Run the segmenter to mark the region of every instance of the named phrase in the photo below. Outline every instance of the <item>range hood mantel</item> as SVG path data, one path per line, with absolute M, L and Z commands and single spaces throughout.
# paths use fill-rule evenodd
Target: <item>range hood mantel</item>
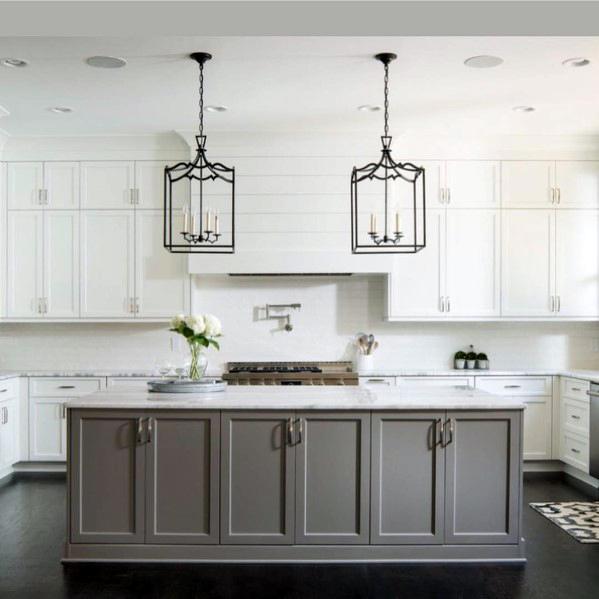
M 188 260 L 188 266 L 190 274 L 199 274 L 262 275 L 266 276 L 285 275 L 305 276 L 318 275 L 379 274 L 386 274 L 392 272 L 394 262 L 398 258 L 393 256 L 384 256 L 352 255 L 348 248 L 348 252 L 304 252 L 292 251 L 288 252 L 260 251 L 248 251 L 230 255 L 189 255 Z

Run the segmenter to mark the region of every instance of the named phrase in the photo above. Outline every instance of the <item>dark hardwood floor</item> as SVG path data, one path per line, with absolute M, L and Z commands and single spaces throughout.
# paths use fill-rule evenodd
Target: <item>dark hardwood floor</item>
M 599 598 L 599 545 L 582 545 L 525 505 L 524 528 L 527 545 L 527 565 L 388 565 L 154 565 L 74 564 L 62 567 L 60 561 L 65 525 L 65 482 L 60 479 L 21 479 L 0 486 L 0 599 L 59 598 L 126 598 L 161 599 L 195 597 L 205 599 L 242 597 L 246 599 L 353 598 L 414 599 L 422 598 L 455 599 L 543 598 L 594 599 Z M 535 480 L 526 482 L 525 501 L 585 499 L 579 492 L 560 481 Z

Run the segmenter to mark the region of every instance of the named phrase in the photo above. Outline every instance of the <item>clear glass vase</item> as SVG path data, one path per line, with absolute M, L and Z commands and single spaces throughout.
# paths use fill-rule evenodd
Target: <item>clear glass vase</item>
M 195 381 L 200 380 L 204 375 L 207 368 L 208 362 L 207 356 L 204 352 L 204 346 L 197 342 L 192 341 L 188 341 L 190 352 L 190 357 L 189 378 Z

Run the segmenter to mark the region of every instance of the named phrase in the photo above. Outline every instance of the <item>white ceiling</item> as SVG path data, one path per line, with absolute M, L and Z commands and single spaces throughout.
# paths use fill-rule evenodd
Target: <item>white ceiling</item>
M 395 51 L 400 57 L 391 67 L 391 133 L 459 135 L 464 134 L 599 134 L 599 38 L 583 37 L 243 37 L 79 38 L 0 38 L 0 57 L 25 58 L 31 65 L 22 69 L 0 67 L 0 105 L 11 113 L 0 118 L 0 129 L 13 136 L 145 134 L 194 129 L 197 125 L 197 65 L 186 56 L 196 50 L 213 52 L 214 58 L 206 67 L 206 104 L 224 104 L 230 111 L 206 115 L 206 130 L 251 131 L 381 132 L 383 114 L 358 112 L 359 104 L 382 104 L 382 66 L 370 57 L 380 51 Z M 119 56 L 128 60 L 128 67 L 116 70 L 93 69 L 83 63 L 86 57 L 99 54 Z M 505 64 L 493 69 L 474 69 L 463 66 L 464 59 L 481 53 L 502 56 Z M 583 55 L 592 61 L 588 68 L 563 68 L 563 59 Z M 517 105 L 533 105 L 536 112 L 518 115 L 510 109 Z M 73 114 L 54 114 L 46 110 L 52 106 L 72 106 Z

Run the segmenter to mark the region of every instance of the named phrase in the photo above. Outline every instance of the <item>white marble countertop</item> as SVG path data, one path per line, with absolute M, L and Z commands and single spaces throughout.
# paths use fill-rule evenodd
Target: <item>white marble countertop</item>
M 103 391 L 68 401 L 67 408 L 77 408 L 96 409 L 100 408 L 133 409 L 201 409 L 224 410 L 505 410 L 524 409 L 525 405 L 521 401 L 461 386 L 434 387 L 415 389 L 388 388 L 374 390 L 362 387 L 317 387 L 307 386 L 293 387 L 231 386 L 225 392 L 206 394 L 161 394 L 144 391 L 116 389 Z

